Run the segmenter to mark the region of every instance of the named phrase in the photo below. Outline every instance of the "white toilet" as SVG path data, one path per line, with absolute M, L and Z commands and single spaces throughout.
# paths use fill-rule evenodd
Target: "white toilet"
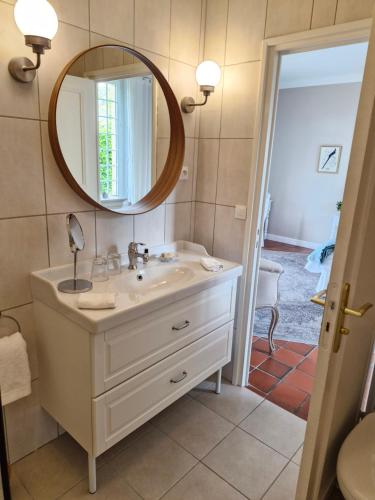
M 375 413 L 371 413 L 364 418 L 351 432 L 346 438 L 340 450 L 337 465 L 337 477 L 340 489 L 346 500 L 375 500 Z

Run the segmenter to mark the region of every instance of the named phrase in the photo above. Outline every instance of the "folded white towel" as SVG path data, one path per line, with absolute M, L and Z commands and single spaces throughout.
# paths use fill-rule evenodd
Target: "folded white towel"
M 117 294 L 109 292 L 103 293 L 92 293 L 83 293 L 79 294 L 78 299 L 78 308 L 83 309 L 110 309 L 116 307 L 117 298 Z
M 209 271 L 213 272 L 217 272 L 223 270 L 223 265 L 217 260 L 213 258 L 207 257 L 202 257 L 200 260 L 202 267 Z
M 4 337 L 0 339 L 0 381 L 2 404 L 6 405 L 31 394 L 31 376 L 27 352 L 26 343 L 21 334 L 18 332 L 8 336 Z

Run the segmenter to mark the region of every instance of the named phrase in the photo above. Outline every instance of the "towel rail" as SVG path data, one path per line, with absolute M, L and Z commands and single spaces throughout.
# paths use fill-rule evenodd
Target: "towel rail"
M 19 321 L 14 317 L 10 315 L 4 313 L 0 311 L 0 319 L 2 319 L 3 318 L 12 320 L 17 326 L 19 332 L 21 333 L 21 327 Z

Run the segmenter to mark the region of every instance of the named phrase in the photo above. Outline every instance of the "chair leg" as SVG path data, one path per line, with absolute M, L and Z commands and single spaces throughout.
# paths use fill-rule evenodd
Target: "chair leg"
M 279 312 L 277 307 L 271 307 L 272 317 L 268 333 L 269 349 L 269 353 L 272 354 L 276 349 L 276 347 L 273 341 L 273 334 L 279 320 Z

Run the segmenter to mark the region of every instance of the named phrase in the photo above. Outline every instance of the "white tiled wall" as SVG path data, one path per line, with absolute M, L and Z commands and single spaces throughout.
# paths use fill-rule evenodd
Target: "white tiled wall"
M 57 436 L 57 425 L 40 407 L 38 400 L 38 373 L 29 281 L 30 271 L 71 261 L 64 221 L 65 213 L 75 212 L 84 228 L 86 247 L 80 258 L 88 258 L 115 248 L 124 253 L 130 240 L 143 241 L 148 244 L 158 244 L 178 238 L 192 239 L 195 190 L 195 177 L 198 143 L 197 112 L 185 117 L 186 139 L 185 165 L 189 167 L 189 181 L 181 181 L 165 203 L 154 211 L 138 216 L 122 216 L 96 211 L 73 192 L 62 177 L 53 157 L 49 143 L 47 121 L 50 92 L 61 69 L 75 53 L 91 46 L 112 41 L 125 43 L 145 53 L 164 72 L 179 100 L 185 95 L 196 96 L 195 67 L 201 56 L 204 26 L 205 0 L 50 0 L 56 9 L 60 21 L 58 33 L 52 43 L 52 50 L 46 52 L 36 80 L 31 85 L 24 85 L 13 80 L 8 73 L 7 66 L 10 58 L 23 55 L 34 58 L 13 21 L 13 0 L 0 0 L 0 127 L 2 139 L 0 145 L 0 310 L 7 310 L 19 319 L 28 346 L 33 382 L 33 395 L 5 408 L 10 459 L 14 461 Z
M 198 156 L 194 234 L 195 241 L 202 244 L 216 256 L 241 261 L 245 222 L 234 218 L 234 204 L 247 204 L 248 188 L 251 176 L 250 157 L 255 135 L 254 124 L 258 93 L 262 39 L 370 17 L 375 0 L 207 0 L 204 58 L 216 60 L 223 68 L 222 81 L 206 106 L 201 109 Z

